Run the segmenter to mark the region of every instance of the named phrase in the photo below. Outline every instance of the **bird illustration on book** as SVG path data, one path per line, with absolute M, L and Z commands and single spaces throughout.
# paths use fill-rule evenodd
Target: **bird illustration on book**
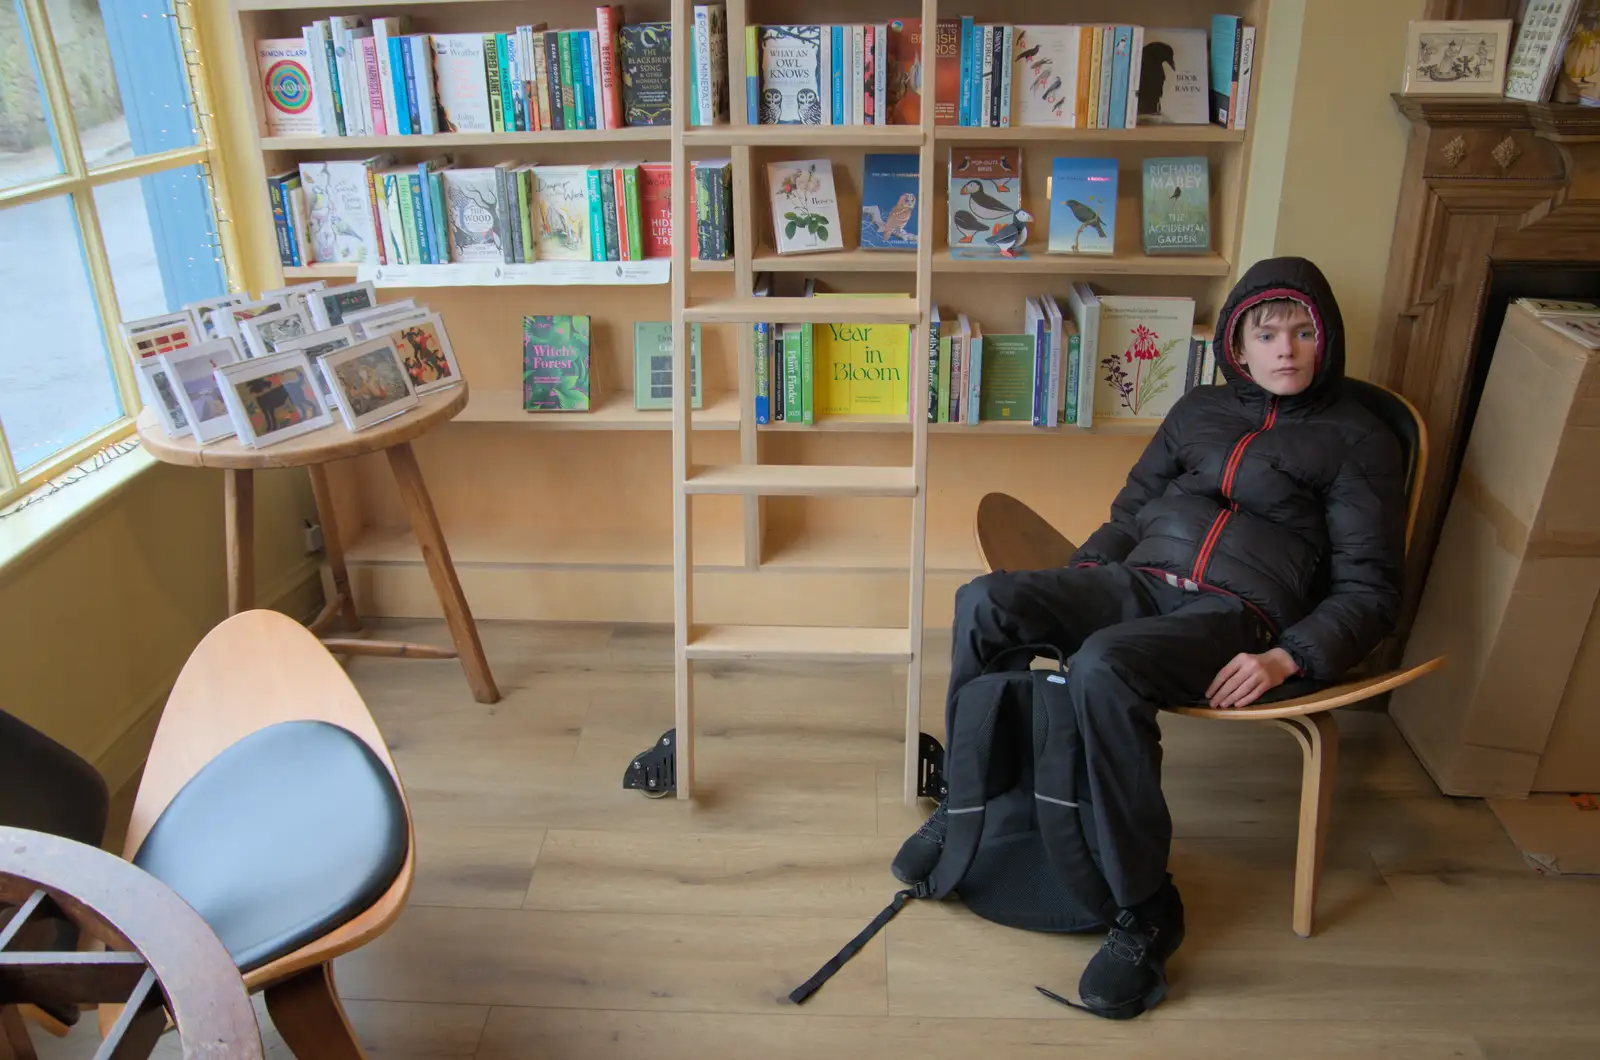
M 800 89 L 797 95 L 797 101 L 801 124 L 821 124 L 821 108 L 820 97 L 815 89 L 807 87 Z
M 881 239 L 887 241 L 897 239 L 915 243 L 915 233 L 908 232 L 905 226 L 911 218 L 914 211 L 916 200 L 915 194 L 908 192 L 901 195 L 885 218 L 877 204 L 868 204 L 863 211 L 865 220 L 872 225 Z
M 1167 78 L 1176 75 L 1176 54 L 1171 44 L 1161 41 L 1145 44 L 1142 53 L 1142 62 L 1139 85 L 1137 91 L 1137 114 L 1157 116 L 1162 113 L 1161 105 Z
M 1075 199 L 1068 199 L 1065 203 L 1075 218 L 1080 222 L 1080 226 L 1075 234 L 1073 243 L 1072 252 L 1079 252 L 1079 242 L 1084 231 L 1093 228 L 1098 236 L 1102 239 L 1106 238 L 1104 223 L 1098 211 L 1092 207 Z

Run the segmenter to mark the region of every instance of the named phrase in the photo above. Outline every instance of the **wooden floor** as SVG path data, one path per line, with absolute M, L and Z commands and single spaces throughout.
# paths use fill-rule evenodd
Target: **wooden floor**
M 1289 930 L 1299 751 L 1287 734 L 1269 727 L 1165 717 L 1165 784 L 1176 825 L 1173 871 L 1188 909 L 1188 939 L 1173 962 L 1170 1000 L 1128 1024 L 1097 1020 L 1042 999 L 1035 983 L 1070 994 L 1098 940 L 1020 933 L 976 919 L 954 904 L 914 903 L 803 1009 L 783 998 L 875 914 L 897 887 L 886 866 L 926 811 L 899 803 L 903 667 L 708 665 L 698 670 L 700 800 L 648 800 L 619 786 L 628 761 L 672 724 L 669 630 L 485 623 L 482 634 L 505 700 L 491 707 L 474 703 L 455 664 L 363 658 L 351 668 L 393 749 L 417 819 L 418 876 L 408 909 L 386 936 L 335 964 L 352 1022 L 372 1057 L 576 1060 L 792 1060 L 850 1056 L 912 1060 L 1047 1058 L 1595 1057 L 1600 1055 L 1600 880 L 1541 877 L 1527 867 L 1483 802 L 1441 798 L 1383 714 L 1342 712 L 1343 758 L 1316 938 L 1303 941 Z M 94 1041 L 81 1032 L 41 1045 L 44 1057 L 90 1057 Z M 926 727 L 941 731 L 943 673 L 926 674 Z M 287 1058 L 257 1002 L 270 1056 Z M 442 626 L 406 623 L 422 636 L 444 641 Z

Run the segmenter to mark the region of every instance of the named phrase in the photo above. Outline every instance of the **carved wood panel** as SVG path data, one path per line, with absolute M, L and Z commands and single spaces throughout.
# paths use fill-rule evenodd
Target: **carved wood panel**
M 1473 376 L 1473 357 L 1494 262 L 1600 261 L 1600 113 L 1577 107 L 1524 104 L 1507 100 L 1457 100 L 1396 96 L 1397 105 L 1414 123 L 1405 165 L 1374 356 L 1373 379 L 1400 392 L 1417 406 L 1429 430 L 1431 448 L 1422 483 L 1417 528 L 1408 562 L 1406 607 L 1401 622 L 1401 640 L 1411 621 L 1442 522 L 1447 472 L 1465 441 L 1463 412 Z M 1494 17 L 1451 13 L 1442 17 Z

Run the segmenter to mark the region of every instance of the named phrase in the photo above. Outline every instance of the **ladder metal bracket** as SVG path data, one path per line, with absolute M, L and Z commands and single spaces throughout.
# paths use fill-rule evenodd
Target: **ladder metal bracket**
M 948 785 L 944 773 L 945 750 L 937 739 L 928 733 L 919 733 L 918 748 L 919 754 L 917 792 L 919 797 L 942 801 L 948 793 Z
M 661 798 L 676 792 L 676 761 L 675 728 L 666 731 L 651 747 L 634 758 L 625 772 L 622 784 L 623 789 L 637 789 L 649 798 Z

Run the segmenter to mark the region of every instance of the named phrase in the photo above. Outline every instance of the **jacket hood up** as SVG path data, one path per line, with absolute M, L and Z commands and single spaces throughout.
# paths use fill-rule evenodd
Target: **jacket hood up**
M 1324 408 L 1339 400 L 1345 368 L 1343 323 L 1341 313 L 1328 281 L 1315 264 L 1301 257 L 1279 257 L 1261 260 L 1249 268 L 1235 285 L 1218 316 L 1213 342 L 1228 385 L 1248 406 L 1264 403 L 1269 396 L 1247 373 L 1238 358 L 1242 320 L 1247 309 L 1264 301 L 1287 298 L 1301 302 L 1310 312 L 1317 336 L 1316 365 L 1311 385 L 1302 393 L 1278 400 L 1283 411 Z

